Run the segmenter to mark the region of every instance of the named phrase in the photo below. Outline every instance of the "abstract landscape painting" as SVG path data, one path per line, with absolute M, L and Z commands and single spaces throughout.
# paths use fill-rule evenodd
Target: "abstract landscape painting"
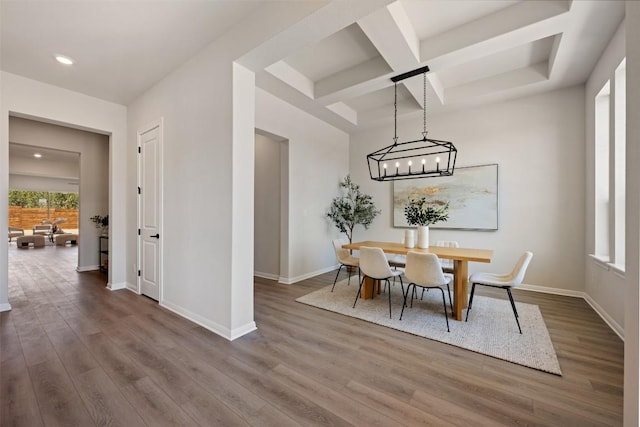
M 441 222 L 430 226 L 431 228 L 454 229 L 498 230 L 498 164 L 456 168 L 453 176 L 398 181 L 394 181 L 394 227 L 409 227 L 403 212 L 409 198 L 426 197 L 428 203 L 439 206 L 449 203 L 449 218 L 447 222 Z

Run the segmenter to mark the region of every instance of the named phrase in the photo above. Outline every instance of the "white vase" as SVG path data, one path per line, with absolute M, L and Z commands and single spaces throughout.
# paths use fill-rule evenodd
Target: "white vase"
M 415 246 L 415 234 L 414 230 L 410 229 L 405 231 L 404 246 L 407 248 L 414 248 Z
M 427 226 L 418 226 L 417 229 L 417 244 L 418 248 L 428 248 L 429 246 L 429 227 Z

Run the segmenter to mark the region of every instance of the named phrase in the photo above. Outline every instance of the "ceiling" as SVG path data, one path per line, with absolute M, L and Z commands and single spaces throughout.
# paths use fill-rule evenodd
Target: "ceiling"
M 285 2 L 287 8 L 305 7 L 310 10 L 304 33 L 294 26 L 278 33 L 278 49 L 268 42 L 254 49 L 270 49 L 268 66 L 253 67 L 257 86 L 310 113 L 350 133 L 393 118 L 394 89 L 390 77 L 427 65 L 431 70 L 427 75 L 426 101 L 428 114 L 524 96 L 584 83 L 602 52 L 624 17 L 624 1 L 554 0 L 549 1 L 489 0 L 340 0 Z M 283 3 L 271 1 L 155 1 L 3 1 L 1 7 L 1 65 L 3 70 L 126 105 L 213 40 L 251 15 Z M 422 114 L 424 80 L 419 76 L 401 82 L 398 87 L 398 117 Z M 67 55 L 78 61 L 71 67 L 60 66 L 52 59 L 55 53 Z M 366 4 L 358 17 L 344 19 L 358 4 Z M 344 14 L 321 12 L 342 9 Z
M 11 159 L 22 159 L 35 162 L 44 161 L 73 164 L 76 168 L 79 161 L 79 153 L 61 150 L 33 146 L 14 143 L 9 143 L 9 155 Z M 41 154 L 41 158 L 35 158 L 34 154 Z

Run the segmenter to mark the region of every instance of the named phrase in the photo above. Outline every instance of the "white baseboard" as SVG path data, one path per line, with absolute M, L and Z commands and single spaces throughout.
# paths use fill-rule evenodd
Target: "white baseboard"
M 81 266 L 76 267 L 76 271 L 79 272 L 83 272 L 94 271 L 99 269 L 99 265 L 91 265 L 93 266 L 89 266 L 79 267 Z
M 126 290 L 127 289 L 139 295 L 140 293 L 138 289 L 137 284 L 133 284 L 129 282 L 127 282 L 126 286 Z
M 125 282 L 122 282 L 118 283 L 107 283 L 107 289 L 113 291 L 125 289 L 127 288 L 127 283 Z
M 0 304 L 0 312 L 11 311 L 12 308 L 10 304 L 8 303 L 2 303 L 4 304 Z
M 227 328 L 201 316 L 175 304 L 165 301 L 161 301 L 159 305 L 199 325 L 224 338 L 230 341 L 234 340 L 239 337 L 257 329 L 255 322 L 251 322 L 248 324 L 233 330 Z
M 573 297 L 580 298 L 584 298 L 584 292 L 556 288 L 525 284 L 522 284 L 513 289 L 520 289 L 524 290 L 557 295 Z
M 620 338 L 624 343 L 624 329 L 588 294 L 584 292 L 555 288 L 546 287 L 534 285 L 530 285 L 523 284 L 517 287 L 518 289 L 564 296 L 583 298 L 602 319 Z
M 277 282 L 284 284 L 293 284 L 300 281 L 317 276 L 324 273 L 332 271 L 338 268 L 338 264 L 328 267 L 312 272 L 291 278 L 280 276 Z
M 254 271 L 254 276 L 262 278 L 269 280 L 274 280 L 276 281 L 280 279 L 279 275 L 270 273 L 266 273 L 257 271 Z
M 603 320 L 620 338 L 624 343 L 624 329 L 610 316 L 606 312 L 591 296 L 585 293 L 584 295 L 584 299 Z
M 257 328 L 256 323 L 253 321 L 241 327 L 232 329 L 230 337 L 231 336 L 230 340 L 232 341 L 245 335 L 256 330 L 257 330 Z

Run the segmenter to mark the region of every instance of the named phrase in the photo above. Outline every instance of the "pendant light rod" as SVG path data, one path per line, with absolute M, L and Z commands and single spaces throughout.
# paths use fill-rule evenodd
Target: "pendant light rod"
M 399 75 L 394 77 L 391 77 L 391 81 L 395 83 L 415 76 L 421 74 L 428 72 L 430 70 L 428 66 L 424 66 L 424 67 L 419 68 Z

